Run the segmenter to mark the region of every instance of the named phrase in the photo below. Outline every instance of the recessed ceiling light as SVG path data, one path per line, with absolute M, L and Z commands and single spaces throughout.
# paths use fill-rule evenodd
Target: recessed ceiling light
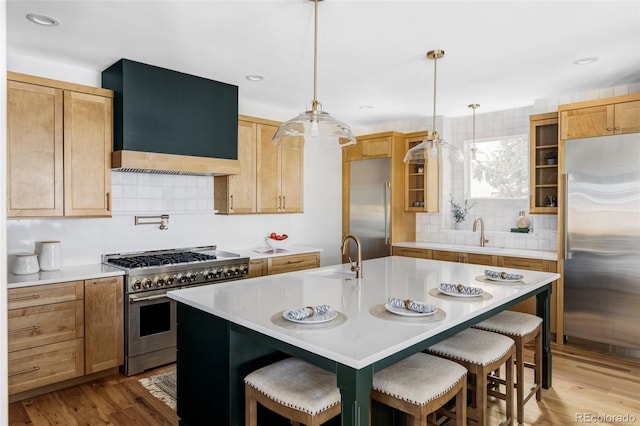
M 265 78 L 263 76 L 259 75 L 247 75 L 246 78 L 247 80 L 252 81 L 261 81 Z
M 26 17 L 28 20 L 34 23 L 45 26 L 55 26 L 59 25 L 59 21 L 53 17 L 41 14 L 29 13 Z
M 582 58 L 574 61 L 573 63 L 577 65 L 584 65 L 593 63 L 597 61 L 599 59 L 596 57 L 585 57 L 587 58 Z
M 364 110 L 370 110 L 374 108 L 373 106 L 369 105 L 363 105 L 359 106 L 359 109 Z

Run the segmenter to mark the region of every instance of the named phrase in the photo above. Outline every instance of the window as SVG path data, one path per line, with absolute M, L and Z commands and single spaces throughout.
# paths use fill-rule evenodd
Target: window
M 470 198 L 501 199 L 527 198 L 529 189 L 529 148 L 527 135 L 516 135 L 475 141 L 476 148 L 475 159 L 471 155 L 472 141 L 465 141 L 465 191 Z

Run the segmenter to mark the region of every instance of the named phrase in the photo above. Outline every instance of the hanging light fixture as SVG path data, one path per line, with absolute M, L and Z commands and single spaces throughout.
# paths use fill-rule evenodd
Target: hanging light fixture
M 427 53 L 427 59 L 434 59 L 434 72 L 433 121 L 432 132 L 419 144 L 408 150 L 404 158 L 404 162 L 408 163 L 423 164 L 427 162 L 427 156 L 437 157 L 439 148 L 444 141 L 441 140 L 439 134 L 435 129 L 436 125 L 436 89 L 437 67 L 437 60 L 443 57 L 445 53 L 444 50 L 432 50 Z
M 475 141 L 475 110 L 481 105 L 473 103 L 475 104 L 469 104 L 468 107 L 473 109 L 472 130 L 472 144 L 470 149 L 471 155 L 472 160 L 476 160 L 477 151 L 477 147 Z
M 318 2 L 324 0 L 309 0 L 314 2 L 315 6 L 314 47 L 314 70 L 313 99 L 311 103 L 311 109 L 302 113 L 290 120 L 282 123 L 279 127 L 272 140 L 272 143 L 277 145 L 284 136 L 299 136 L 304 135 L 305 137 L 330 136 L 337 137 L 341 147 L 345 147 L 356 143 L 356 140 L 347 124 L 341 122 L 332 117 L 328 112 L 323 111 L 321 103 L 317 99 L 317 50 L 318 28 Z

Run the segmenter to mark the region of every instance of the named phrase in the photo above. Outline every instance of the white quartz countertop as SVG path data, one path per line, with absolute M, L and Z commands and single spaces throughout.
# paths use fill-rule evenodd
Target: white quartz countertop
M 124 275 L 124 271 L 104 264 L 90 264 L 88 265 L 72 266 L 64 267 L 59 270 L 53 271 L 41 271 L 37 273 L 25 275 L 16 275 L 8 272 L 7 278 L 8 288 L 14 288 L 79 280 L 103 278 L 107 277 Z
M 472 253 L 515 257 L 548 260 L 557 261 L 557 253 L 552 251 L 545 251 L 509 248 L 505 248 L 486 246 L 484 247 L 468 245 L 424 242 L 403 242 L 399 243 L 394 243 L 393 246 L 400 247 L 423 249 L 430 249 Z
M 167 292 L 170 298 L 263 334 L 351 367 L 360 369 L 482 314 L 529 293 L 559 278 L 560 274 L 504 268 L 499 270 L 524 274 L 523 282 L 509 283 L 487 282 L 483 277 L 485 266 L 394 256 L 363 261 L 363 278 L 356 279 L 347 264 L 330 266 L 301 271 L 184 289 Z M 440 309 L 445 315 L 441 319 L 417 322 L 412 318 L 389 314 L 389 319 L 374 314 L 381 309 L 384 317 L 384 305 L 390 297 L 426 302 Z M 296 308 L 326 304 L 344 316 L 342 321 L 334 320 L 336 325 L 326 323 L 326 328 L 309 329 L 305 324 L 292 323 L 281 318 L 283 311 Z M 468 298 L 445 296 L 437 291 L 441 282 L 476 286 L 485 290 L 484 297 Z
M 232 250 L 228 251 L 238 254 L 243 257 L 249 257 L 252 259 L 257 259 L 275 257 L 286 256 L 318 252 L 324 251 L 322 250 L 324 249 L 315 247 L 299 245 L 288 245 L 281 249 L 274 250 L 267 246 L 250 249 Z

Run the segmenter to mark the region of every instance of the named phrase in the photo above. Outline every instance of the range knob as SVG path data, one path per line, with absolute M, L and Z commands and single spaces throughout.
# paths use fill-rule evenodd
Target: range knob
M 169 276 L 166 281 L 166 285 L 169 286 L 173 284 L 175 279 L 174 276 Z
M 189 278 L 187 275 L 179 275 L 178 278 L 178 282 L 181 283 L 187 283 Z
M 197 278 L 197 274 L 193 273 L 191 273 L 188 278 L 188 282 L 195 282 Z
M 233 269 L 229 268 L 227 268 L 224 273 L 225 276 L 228 277 L 233 276 Z
M 153 282 L 152 279 L 149 278 L 145 280 L 143 286 L 146 289 L 148 289 L 152 287 L 153 286 Z
M 241 271 L 239 267 L 235 267 L 233 273 L 234 276 L 236 276 L 240 275 Z
M 249 266 L 247 264 L 243 264 L 245 265 L 242 265 L 242 275 L 247 275 L 249 272 Z
M 215 277 L 218 278 L 222 277 L 224 271 L 223 269 L 219 269 L 215 271 Z
M 140 290 L 142 288 L 142 284 L 140 280 L 136 280 L 131 286 L 133 290 Z
M 166 284 L 166 280 L 164 278 L 160 277 L 156 279 L 155 286 L 157 287 L 161 287 L 165 285 Z
M 205 279 L 210 280 L 214 278 L 215 276 L 215 272 L 213 271 L 208 271 L 204 273 L 203 274 L 203 275 Z

